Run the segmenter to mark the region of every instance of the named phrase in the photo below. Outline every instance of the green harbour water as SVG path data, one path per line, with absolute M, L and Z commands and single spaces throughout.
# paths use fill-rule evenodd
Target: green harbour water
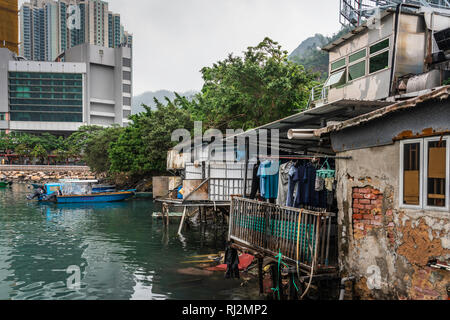
M 72 205 L 40 204 L 25 198 L 32 191 L 25 184 L 13 184 L 11 188 L 0 189 L 0 300 L 83 299 L 144 299 L 148 300 L 165 299 L 255 299 L 255 287 L 251 285 L 241 286 L 241 280 L 225 279 L 222 271 L 208 276 L 183 274 L 180 269 L 195 267 L 192 263 L 187 264 L 183 261 L 194 260 L 193 256 L 214 253 L 224 249 L 227 229 L 197 226 L 183 231 L 183 238 L 177 237 L 178 219 L 171 223 L 167 230 L 160 219 L 152 218 L 152 211 L 160 211 L 159 206 L 150 200 L 140 199 L 108 204 Z M 80 269 L 80 288 L 67 287 L 67 280 L 74 274 L 67 271 L 70 266 Z

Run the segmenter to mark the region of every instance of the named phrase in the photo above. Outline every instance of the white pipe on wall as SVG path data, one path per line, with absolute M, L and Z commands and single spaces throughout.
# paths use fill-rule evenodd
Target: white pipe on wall
M 319 138 L 314 135 L 314 129 L 290 129 L 287 134 L 288 139 L 317 139 Z

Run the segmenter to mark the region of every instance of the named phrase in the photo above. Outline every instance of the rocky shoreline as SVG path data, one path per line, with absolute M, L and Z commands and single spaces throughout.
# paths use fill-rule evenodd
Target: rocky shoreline
M 60 179 L 77 179 L 88 180 L 105 178 L 97 175 L 91 172 L 88 167 L 70 168 L 58 167 L 50 168 L 46 168 L 42 166 L 38 168 L 33 168 L 25 166 L 20 166 L 22 167 L 12 170 L 12 168 L 0 168 L 0 180 L 6 180 L 14 182 L 33 183 L 45 183 L 59 180 Z

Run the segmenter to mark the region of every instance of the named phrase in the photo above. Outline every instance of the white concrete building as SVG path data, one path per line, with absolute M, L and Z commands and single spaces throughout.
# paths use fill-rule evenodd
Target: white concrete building
M 84 89 L 89 99 L 85 112 L 85 116 L 89 124 L 104 125 L 110 125 L 114 124 L 127 125 L 131 110 L 132 88 L 132 50 L 128 47 L 111 48 L 82 44 L 67 50 L 65 54 L 65 62 L 86 62 L 87 80 L 84 85 Z
M 23 60 L 7 49 L 0 47 L 0 130 L 7 131 L 45 132 L 69 134 L 83 125 L 98 125 L 107 126 L 115 124 L 126 126 L 129 122 L 128 118 L 131 113 L 132 83 L 132 70 L 131 47 L 108 48 L 86 44 L 82 44 L 67 50 L 64 57 L 65 62 L 48 62 Z

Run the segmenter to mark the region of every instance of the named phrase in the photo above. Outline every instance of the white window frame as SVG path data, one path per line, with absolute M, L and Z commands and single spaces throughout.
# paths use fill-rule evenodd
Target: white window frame
M 445 195 L 445 207 L 429 206 L 427 205 L 428 175 L 428 142 L 433 141 L 440 141 L 442 136 L 414 139 L 400 141 L 400 154 L 399 187 L 399 208 L 434 211 L 450 211 L 450 145 L 449 147 L 450 140 L 450 136 L 444 136 L 441 140 L 446 141 L 446 172 Z M 419 143 L 420 157 L 419 176 L 420 180 L 419 193 L 419 205 L 409 205 L 404 203 L 404 146 L 407 144 L 413 144 L 415 143 Z
M 422 209 L 423 205 L 423 185 L 424 187 L 423 178 L 423 170 L 424 166 L 423 161 L 424 157 L 423 156 L 423 139 L 412 139 L 410 140 L 406 140 L 400 141 L 400 171 L 399 178 L 400 176 L 399 195 L 399 207 L 403 208 L 412 209 Z M 419 161 L 419 205 L 412 205 L 404 203 L 404 146 L 407 144 L 414 144 L 419 142 L 419 150 L 420 154 Z
M 446 141 L 446 172 L 445 195 L 445 207 L 429 206 L 427 205 L 428 175 L 428 169 L 424 170 L 423 174 L 424 178 L 423 195 L 422 193 L 423 201 L 423 207 L 425 210 L 436 211 L 449 211 L 449 168 L 449 149 L 450 151 L 449 144 L 449 136 L 444 136 L 442 139 Z M 439 141 L 441 140 L 440 136 L 438 137 L 424 138 L 423 149 L 424 164 L 424 168 L 428 168 L 428 152 L 429 154 L 428 146 L 428 142 Z

